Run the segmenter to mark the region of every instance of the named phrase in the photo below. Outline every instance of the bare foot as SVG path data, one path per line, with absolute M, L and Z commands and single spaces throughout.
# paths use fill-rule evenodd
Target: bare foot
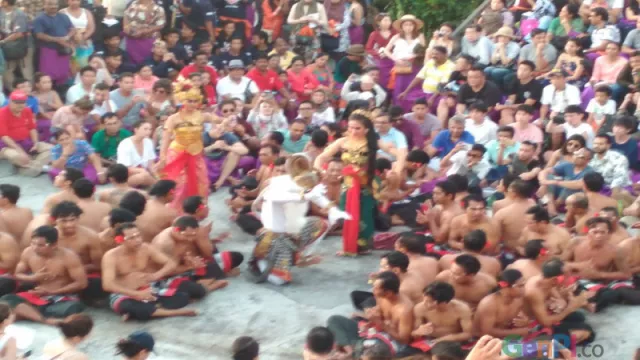
M 343 257 L 356 257 L 357 255 L 358 254 L 348 253 L 344 251 L 337 251 L 336 254 L 336 256 Z
M 197 310 L 193 309 L 179 309 L 174 311 L 176 311 L 176 316 L 180 316 L 193 317 L 197 316 L 198 314 Z
M 235 277 L 239 275 L 240 275 L 241 272 L 239 268 L 235 268 L 226 273 L 226 275 L 229 277 Z
M 230 216 L 229 219 L 231 221 L 235 222 L 237 220 L 238 214 L 234 214 Z
M 45 318 L 44 321 L 44 323 L 48 325 L 57 326 L 63 322 L 63 319 Z
M 127 322 L 130 318 L 128 314 L 125 314 L 121 316 L 121 320 L 124 322 Z
M 586 305 L 583 308 L 588 311 L 592 313 L 596 313 L 596 304 L 594 303 L 590 303 Z

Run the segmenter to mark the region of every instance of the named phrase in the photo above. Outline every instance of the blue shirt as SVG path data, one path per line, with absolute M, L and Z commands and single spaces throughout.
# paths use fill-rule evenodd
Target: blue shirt
M 445 156 L 455 147 L 458 142 L 463 142 L 471 145 L 475 144 L 475 140 L 473 136 L 468 131 L 463 131 L 459 140 L 455 143 L 451 141 L 450 130 L 444 130 L 437 135 L 433 141 L 431 145 L 438 150 L 437 156 L 441 158 Z
M 387 134 L 382 135 L 379 133 L 381 142 L 389 143 L 393 144 L 395 148 L 399 149 L 403 148 L 407 149 L 408 147 L 407 140 L 405 134 L 393 127 L 387 132 Z M 382 155 L 388 158 L 393 161 L 395 161 L 395 157 L 390 154 L 385 152 L 381 150 L 378 150 L 378 154 Z
M 292 154 L 303 152 L 306 145 L 310 140 L 310 136 L 305 134 L 297 141 L 292 141 L 290 134 L 288 130 L 281 132 L 284 136 L 284 142 L 282 147 L 287 153 Z
M 32 112 L 36 117 L 39 112 L 39 104 L 38 100 L 34 97 L 30 95 L 29 95 L 25 104 Z M 7 106 L 9 103 L 8 99 L 4 99 L 4 101 L 2 107 Z
M 53 17 L 43 13 L 40 16 L 36 17 L 33 23 L 33 30 L 34 34 L 42 33 L 54 37 L 63 37 L 69 34 L 73 26 L 69 18 L 66 14 L 57 13 Z M 50 42 L 40 41 L 41 45 L 51 48 L 55 48 L 60 45 Z
M 627 157 L 630 169 L 636 170 L 640 170 L 640 167 L 638 161 L 638 143 L 636 139 L 630 138 L 626 143 L 619 144 L 614 141 L 612 142 L 611 149 L 615 150 L 623 154 Z
M 83 170 L 88 162 L 90 155 L 94 154 L 94 150 L 88 142 L 84 140 L 74 140 L 74 142 L 76 149 L 72 155 L 68 157 L 67 161 L 64 167 L 68 167 Z M 62 148 L 60 144 L 53 146 L 51 153 L 51 159 L 54 161 L 60 159 L 62 152 Z
M 557 176 L 563 177 L 563 181 L 570 181 L 579 180 L 583 179 L 585 174 L 594 171 L 591 167 L 587 166 L 581 171 L 575 174 L 574 168 L 574 164 L 569 162 L 563 162 L 553 167 L 553 173 Z
M 203 135 L 203 146 L 207 147 L 215 143 L 216 141 L 221 140 L 225 141 L 226 145 L 230 146 L 240 141 L 240 139 L 234 134 L 229 132 L 225 133 L 219 138 L 213 139 L 206 130 Z M 206 152 L 205 155 L 209 158 L 215 160 L 222 159 L 227 153 L 227 151 L 218 149 L 210 152 Z

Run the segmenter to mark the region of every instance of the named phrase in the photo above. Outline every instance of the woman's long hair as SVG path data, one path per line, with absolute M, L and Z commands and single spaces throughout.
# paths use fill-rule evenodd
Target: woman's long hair
M 376 156 L 378 149 L 378 135 L 375 130 L 370 112 L 363 110 L 355 110 L 348 118 L 349 121 L 357 121 L 363 125 L 368 130 L 366 134 L 368 155 L 367 168 L 367 185 L 371 186 L 375 173 Z
M 567 146 L 568 142 L 573 141 L 575 141 L 581 144 L 581 148 L 587 147 L 586 146 L 586 142 L 583 136 L 579 134 L 574 134 L 567 138 L 566 139 L 561 149 L 562 154 L 565 155 L 571 155 L 568 151 Z

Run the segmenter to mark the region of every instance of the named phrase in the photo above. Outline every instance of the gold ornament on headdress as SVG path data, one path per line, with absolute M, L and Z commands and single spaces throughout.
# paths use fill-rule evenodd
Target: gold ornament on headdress
M 373 122 L 373 116 L 371 112 L 367 110 L 359 109 L 357 109 L 351 113 L 350 117 L 354 115 L 358 115 L 362 116 L 366 118 L 370 121 Z
M 188 80 L 183 80 L 174 83 L 173 87 L 174 97 L 177 101 L 177 102 L 182 104 L 188 100 L 195 100 L 201 102 L 203 97 L 200 89 L 196 87 Z

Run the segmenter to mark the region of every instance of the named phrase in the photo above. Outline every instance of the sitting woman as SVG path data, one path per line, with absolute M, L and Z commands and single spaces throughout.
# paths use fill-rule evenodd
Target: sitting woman
M 318 127 L 326 123 L 333 123 L 336 121 L 335 116 L 335 110 L 331 105 L 329 97 L 327 92 L 323 89 L 316 89 L 313 93 L 311 99 L 314 108 L 314 112 L 312 118 L 312 126 L 316 126 Z
M 152 185 L 156 182 L 156 178 L 152 173 L 152 167 L 157 157 L 154 147 L 153 142 L 150 137 L 152 132 L 152 127 L 150 123 L 146 121 L 139 121 L 133 125 L 134 134 L 120 143 L 117 150 L 117 163 L 127 166 L 129 173 L 128 184 L 132 187 L 148 187 Z
M 36 73 L 34 76 L 34 88 L 33 95 L 37 98 L 39 105 L 39 112 L 36 116 L 37 120 L 37 129 L 41 140 L 45 141 L 49 141 L 51 136 L 50 127 L 51 129 L 51 121 L 56 111 L 64 105 L 56 91 L 52 87 L 53 83 L 51 77 L 43 73 Z
M 558 164 L 565 162 L 572 162 L 574 152 L 586 147 L 586 142 L 583 136 L 576 134 L 567 138 L 562 147 L 556 150 L 551 149 L 544 154 L 544 157 L 547 162 L 546 168 L 551 168 Z
M 66 129 L 60 129 L 53 135 L 57 143 L 51 150 L 51 157 L 52 161 L 49 175 L 52 180 L 63 170 L 68 167 L 77 169 L 83 171 L 84 177 L 96 184 L 104 182 L 106 173 L 102 166 L 100 157 L 95 154 L 94 150 L 88 142 L 84 140 L 74 139 Z
M 581 90 L 587 81 L 586 73 L 584 65 L 585 60 L 581 50 L 580 39 L 569 39 L 564 48 L 564 52 L 559 56 L 553 69 L 549 72 L 538 77 L 540 79 L 548 78 L 548 75 L 553 71 L 559 69 L 564 71 L 569 75 L 566 79 L 569 84 L 577 86 Z
M 234 133 L 225 131 L 226 124 L 217 124 L 204 134 L 205 158 L 208 170 L 208 176 L 211 184 L 211 191 L 217 191 L 238 167 L 241 158 L 248 154 L 248 149 Z M 255 160 L 252 165 L 255 165 Z
M 563 49 L 566 43 L 569 38 L 575 38 L 585 31 L 585 26 L 583 21 L 579 14 L 579 6 L 575 4 L 566 4 L 561 10 L 558 16 L 552 20 L 547 31 L 547 41 L 558 48 L 558 50 Z
M 305 63 L 303 57 L 297 56 L 292 60 L 290 68 L 287 72 L 288 76 L 288 81 L 291 86 L 293 93 L 293 98 L 297 100 L 297 104 L 305 100 L 309 100 L 313 91 L 320 86 L 320 83 L 316 77 L 314 77 L 312 73 L 305 69 Z

